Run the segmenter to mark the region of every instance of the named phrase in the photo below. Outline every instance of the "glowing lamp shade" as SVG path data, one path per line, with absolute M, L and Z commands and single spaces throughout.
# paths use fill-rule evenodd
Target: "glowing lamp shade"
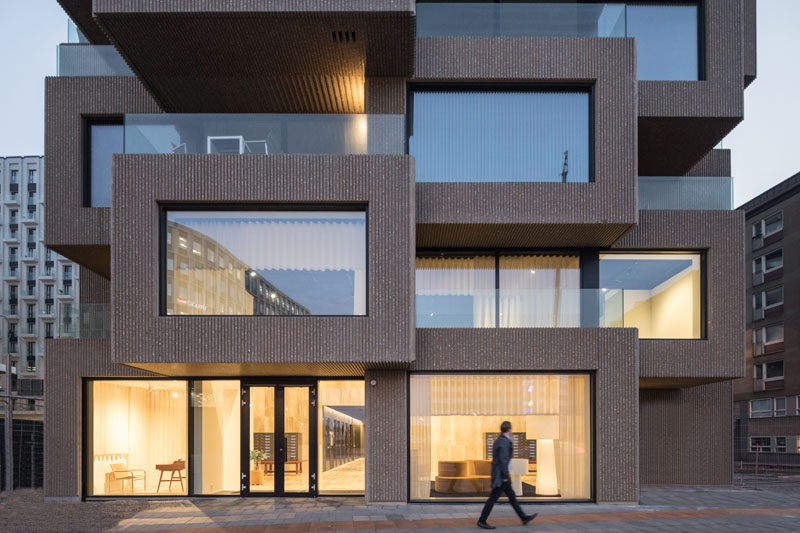
M 531 415 L 526 417 L 526 436 L 528 440 L 536 440 L 537 473 L 536 494 L 542 496 L 559 496 L 559 490 L 554 449 L 554 440 L 559 440 L 559 415 Z

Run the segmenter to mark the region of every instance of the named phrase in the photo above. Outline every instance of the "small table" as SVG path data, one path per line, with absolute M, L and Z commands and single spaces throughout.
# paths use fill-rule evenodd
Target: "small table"
M 283 462 L 286 465 L 294 465 L 294 473 L 298 474 L 302 473 L 302 461 L 296 460 L 291 460 Z M 265 472 L 270 473 L 274 473 L 274 461 L 270 460 L 262 460 L 261 462 L 265 468 Z

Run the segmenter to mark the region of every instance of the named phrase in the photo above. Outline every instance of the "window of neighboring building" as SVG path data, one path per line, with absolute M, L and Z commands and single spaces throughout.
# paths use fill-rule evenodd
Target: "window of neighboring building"
M 775 362 L 762 363 L 754 365 L 754 378 L 757 380 L 763 380 L 765 390 L 773 388 L 781 389 L 784 377 L 784 368 L 783 361 L 773 361 Z
M 47 339 L 53 338 L 53 323 L 51 322 L 46 322 L 45 325 L 45 338 L 49 338 Z
M 772 399 L 771 398 L 767 399 L 759 399 L 750 401 L 750 418 L 764 418 L 772 416 Z
M 778 453 L 787 453 L 787 437 L 783 436 L 775 436 L 775 451 Z
M 165 244 L 165 283 L 174 285 L 172 297 L 167 297 L 165 287 L 162 288 L 166 314 L 187 315 L 367 315 L 367 286 L 366 257 L 367 239 L 365 211 L 190 211 L 168 210 L 166 214 L 164 233 L 173 234 L 170 247 Z M 219 266 L 202 253 L 202 248 L 215 248 Z M 168 268 L 170 259 L 181 266 L 177 271 Z
M 590 134 L 590 92 L 586 90 L 503 90 L 484 87 L 475 87 L 456 90 L 419 88 L 411 93 L 411 112 L 408 143 L 409 153 L 416 158 L 416 182 L 583 182 L 592 181 Z
M 775 324 L 759 328 L 753 329 L 753 355 L 755 356 L 778 352 L 784 349 L 784 324 Z
M 548 498 L 583 500 L 591 498 L 593 445 L 592 440 L 592 402 L 589 376 L 582 374 L 481 374 L 429 375 L 412 373 L 409 385 L 410 455 L 409 459 L 410 497 L 411 501 L 453 499 L 485 499 L 491 490 L 492 442 L 500 436 L 500 422 L 511 421 L 513 448 L 512 469 L 520 474 L 521 490 L 520 499 Z
M 750 452 L 772 452 L 772 445 L 770 437 L 750 437 Z
M 763 283 L 764 279 L 764 275 L 778 270 L 783 267 L 783 253 L 782 249 L 779 249 L 763 256 L 754 259 L 752 263 L 753 279 L 753 284 Z
M 84 186 L 84 202 L 87 207 L 111 207 L 111 158 L 114 153 L 124 153 L 123 136 L 123 123 L 121 119 L 89 119 L 86 123 L 85 160 L 86 179 Z
M 639 331 L 639 338 L 666 339 L 697 339 L 703 337 L 703 303 L 701 253 L 669 252 L 649 252 L 627 253 L 608 252 L 600 254 L 599 279 L 607 309 L 621 309 L 623 327 L 636 327 Z
M 86 400 L 88 409 L 86 453 L 89 467 L 87 488 L 88 496 L 115 495 L 186 495 L 188 465 L 187 382 L 179 380 L 97 380 L 88 382 Z M 156 465 L 170 465 L 184 476 L 184 484 L 174 483 L 168 487 L 162 484 L 159 491 L 158 482 L 161 472 Z
M 785 397 L 774 398 L 774 415 L 777 417 L 781 417 L 786 416 L 786 411 L 787 403 Z
M 783 286 L 779 286 L 768 290 L 753 294 L 753 299 L 754 319 L 764 318 L 764 311 L 781 306 L 784 302 L 784 295 Z M 761 314 L 757 312 L 761 310 Z

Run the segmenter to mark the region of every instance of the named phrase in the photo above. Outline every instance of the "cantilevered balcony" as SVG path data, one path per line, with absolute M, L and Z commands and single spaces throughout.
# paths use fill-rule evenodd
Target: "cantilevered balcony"
M 411 77 L 413 69 L 413 0 L 362 0 L 335 2 L 316 0 L 289 3 L 264 0 L 241 3 L 219 0 L 200 2 L 161 2 L 106 0 L 98 1 L 84 0 L 82 12 L 90 12 L 94 20 L 137 73 L 166 112 L 213 112 L 362 112 L 364 108 L 364 79 L 369 76 Z
M 399 155 L 405 152 L 404 116 L 399 115 L 326 114 L 150 114 L 138 115 L 125 115 L 124 132 L 124 154 L 301 154 L 356 155 L 376 154 Z

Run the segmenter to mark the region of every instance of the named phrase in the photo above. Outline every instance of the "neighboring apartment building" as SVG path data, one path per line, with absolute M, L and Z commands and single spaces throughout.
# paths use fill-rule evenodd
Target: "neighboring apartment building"
M 745 282 L 747 298 L 747 376 L 734 384 L 735 410 L 735 459 L 745 471 L 756 464 L 779 468 L 800 466 L 800 348 L 796 337 L 800 328 L 800 307 L 792 299 L 800 287 L 800 258 L 795 247 L 800 240 L 800 221 L 794 218 L 800 199 L 800 172 L 778 184 L 740 207 L 746 218 L 745 236 L 748 243 L 745 266 L 747 274 Z
M 0 231 L 2 235 L 2 250 L 0 258 L 3 280 L 0 294 L 2 323 L 0 327 L 3 349 L 0 353 L 0 391 L 5 392 L 6 353 L 11 354 L 12 394 L 27 398 L 14 400 L 14 444 L 20 446 L 14 482 L 24 486 L 41 486 L 43 402 L 31 398 L 44 398 L 45 339 L 58 337 L 59 330 L 60 305 L 78 303 L 79 274 L 77 265 L 44 247 L 45 188 L 44 159 L 40 156 L 0 157 L 0 187 L 2 198 L 0 209 Z
M 45 188 L 43 156 L 0 157 L 0 184 L 3 200 L 0 214 L 3 248 L 1 257 L 3 278 L 2 294 L 2 315 L 5 319 L 5 346 L 12 357 L 12 391 L 25 396 L 43 396 L 45 340 L 59 336 L 60 304 L 77 304 L 79 291 L 79 274 L 77 265 L 44 246 Z M 40 409 L 34 409 L 34 402 L 17 401 L 14 408 L 21 411 L 34 410 L 42 418 Z M 5 357 L 0 363 L 5 369 Z
M 504 418 L 514 424 L 513 482 L 525 501 L 638 502 L 640 484 L 731 484 L 732 381 L 743 376 L 743 213 L 731 210 L 730 152 L 713 148 L 743 117 L 743 88 L 755 78 L 755 1 L 733 0 L 669 3 L 443 3 L 406 0 L 189 2 L 59 0 L 86 37 L 83 42 L 60 45 L 59 76 L 46 79 L 46 150 L 52 178 L 48 192 L 57 209 L 48 220 L 47 245 L 83 266 L 79 338 L 48 340 L 49 372 L 60 385 L 49 390 L 45 490 L 48 497 L 151 495 L 300 495 L 363 494 L 368 502 L 477 500 L 487 495 L 490 443 Z

